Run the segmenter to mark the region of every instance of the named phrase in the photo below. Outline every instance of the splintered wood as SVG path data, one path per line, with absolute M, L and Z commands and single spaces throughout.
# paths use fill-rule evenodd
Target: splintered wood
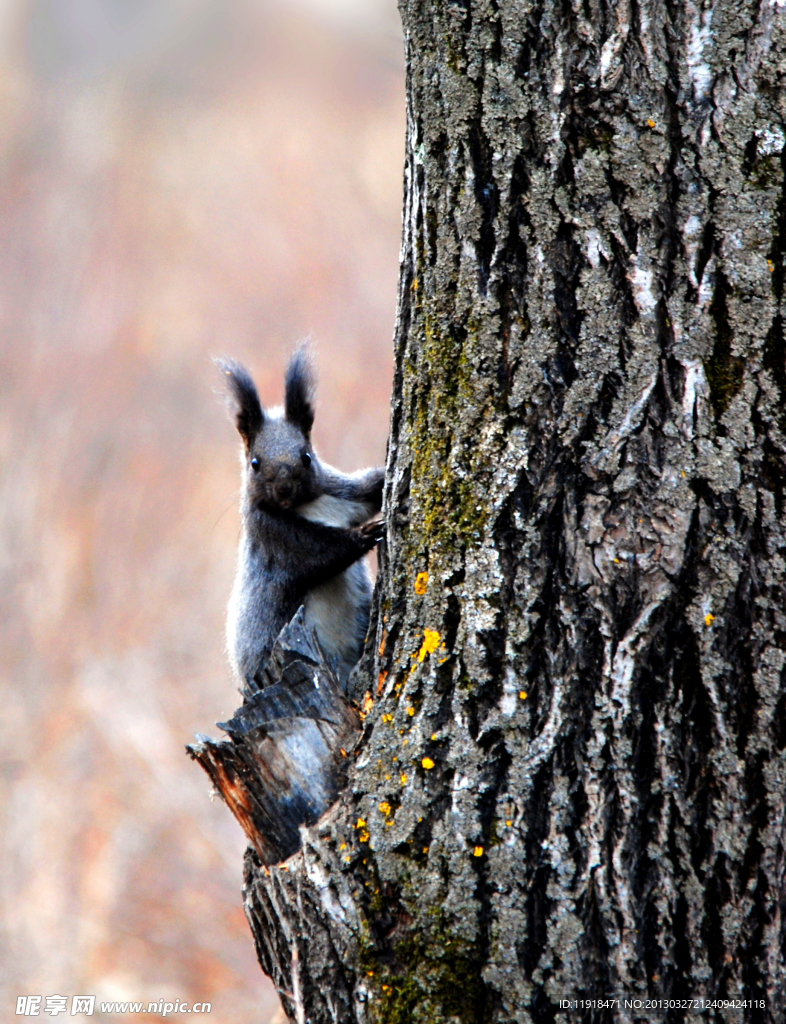
M 302 609 L 280 635 L 262 675 L 261 686 L 248 682 L 243 704 L 230 721 L 216 724 L 230 736 L 226 741 L 199 735 L 187 751 L 204 769 L 245 832 L 264 865 L 277 864 L 300 849 L 300 825 L 311 825 L 333 804 L 345 781 L 346 752 L 353 748 L 360 733 L 360 715 L 346 699 L 313 634 L 305 628 Z

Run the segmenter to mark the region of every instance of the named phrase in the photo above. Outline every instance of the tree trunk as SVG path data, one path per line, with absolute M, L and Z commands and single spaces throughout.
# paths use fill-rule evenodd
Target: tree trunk
M 247 856 L 246 906 L 263 968 L 276 980 L 291 1020 L 320 1024 L 651 1020 L 644 1000 L 744 1000 L 742 1011 L 671 1007 L 657 1020 L 784 1020 L 785 595 L 783 258 L 786 240 L 782 166 L 786 11 L 782 0 L 632 1 L 401 0 L 406 41 L 408 122 L 403 239 L 386 505 L 389 530 L 362 679 L 374 698 L 345 792 L 318 824 L 301 830 L 302 849 L 278 868 Z M 559 1001 L 619 999 L 616 1005 L 560 1010 Z

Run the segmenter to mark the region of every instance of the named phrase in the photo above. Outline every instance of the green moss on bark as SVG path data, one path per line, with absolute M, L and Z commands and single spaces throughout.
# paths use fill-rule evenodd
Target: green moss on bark
M 484 959 L 479 947 L 437 927 L 429 931 L 428 938 L 409 936 L 395 946 L 396 961 L 401 965 L 400 970 L 370 968 L 376 996 L 369 1008 L 371 1020 L 378 1024 L 411 1024 L 414 1020 L 426 1024 L 445 1024 L 448 1020 L 467 1024 L 484 1024 L 492 1019 L 491 1011 L 481 973 Z
M 453 451 L 455 426 L 464 408 L 469 407 L 472 394 L 469 362 L 466 351 L 467 342 L 478 329 L 475 323 L 446 332 L 440 325 L 437 316 L 426 309 L 420 300 L 417 307 L 423 322 L 423 358 L 428 367 L 428 389 L 423 389 L 416 397 L 417 406 L 413 419 L 413 455 L 412 492 L 415 514 L 420 513 L 422 524 L 417 533 L 419 547 L 431 549 L 449 545 L 467 546 L 484 534 L 487 518 L 485 503 L 478 500 L 477 478 L 485 469 L 475 464 L 474 453 L 463 446 L 457 457 Z

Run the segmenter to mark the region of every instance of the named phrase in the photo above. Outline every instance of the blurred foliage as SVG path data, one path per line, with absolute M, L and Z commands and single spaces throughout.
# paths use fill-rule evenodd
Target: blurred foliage
M 345 469 L 383 460 L 387 433 L 403 153 L 403 71 L 391 3 L 350 31 L 321 4 L 132 3 L 128 0 L 18 0 L 0 14 L 0 696 L 4 709 L 0 764 L 3 924 L 0 933 L 0 1005 L 9 1007 L 18 994 L 95 993 L 102 999 L 209 999 L 222 1023 L 268 1021 L 278 1002 L 257 966 L 240 901 L 242 836 L 224 806 L 209 801 L 203 773 L 184 756 L 183 744 L 232 712 L 238 700 L 223 655 L 223 622 L 237 542 L 235 433 L 215 395 L 211 354 L 229 351 L 253 368 L 266 404 L 280 400 L 282 367 L 297 338 L 312 333 L 322 371 L 315 439 L 324 457 Z M 343 0 L 332 14 L 351 14 L 351 0 Z

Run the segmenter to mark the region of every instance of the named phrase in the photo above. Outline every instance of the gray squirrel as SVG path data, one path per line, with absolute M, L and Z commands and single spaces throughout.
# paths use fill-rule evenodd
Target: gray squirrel
M 343 688 L 361 654 L 370 612 L 371 580 L 364 557 L 383 536 L 383 521 L 369 519 L 381 510 L 384 469 L 375 467 L 346 475 L 319 460 L 310 439 L 314 416 L 315 375 L 308 349 L 301 345 L 292 355 L 285 373 L 285 407 L 263 411 L 252 377 L 242 365 L 229 359 L 214 360 L 223 374 L 243 444 L 240 511 L 242 528 L 236 578 L 229 604 L 227 622 L 227 645 L 232 666 L 246 695 L 257 691 L 262 684 L 261 672 L 280 632 L 303 604 L 307 626 L 313 629 Z

